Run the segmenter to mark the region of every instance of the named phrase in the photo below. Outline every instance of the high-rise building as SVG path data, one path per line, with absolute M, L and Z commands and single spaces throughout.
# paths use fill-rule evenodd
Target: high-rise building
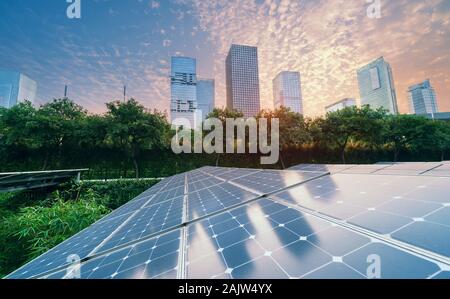
M 191 123 L 191 128 L 196 128 L 198 124 L 197 123 L 197 86 L 196 63 L 196 59 L 185 57 L 172 57 L 171 62 L 171 121 L 174 122 L 183 119 L 187 120 Z
M 197 91 L 198 113 L 200 114 L 201 120 L 205 120 L 208 115 L 213 111 L 215 104 L 215 80 L 211 79 L 199 79 L 197 82 Z
M 242 112 L 245 117 L 252 117 L 257 115 L 260 111 L 260 96 L 259 77 L 258 56 L 258 52 L 256 47 L 240 45 L 232 45 L 226 59 L 226 73 L 227 95 L 227 107 L 230 109 L 234 109 Z
M 10 71 L 0 71 L 0 107 L 10 108 L 26 100 L 31 102 L 35 102 L 37 91 L 37 83 L 26 76 L 18 72 Z
M 275 108 L 278 108 L 282 106 L 290 108 L 291 111 L 298 113 L 303 114 L 303 105 L 302 98 L 301 81 L 300 72 L 294 72 L 284 71 L 279 74 L 273 81 L 274 103 Z
M 397 99 L 394 82 L 392 70 L 389 64 L 385 61 L 383 57 L 381 57 L 358 70 L 357 74 L 361 100 L 361 105 L 369 105 L 374 109 L 382 107 L 388 110 L 392 114 L 398 114 L 399 110 L 398 109 Z
M 345 98 L 333 104 L 328 106 L 325 108 L 327 113 L 330 112 L 335 112 L 348 107 L 352 107 L 357 106 L 357 102 L 356 99 L 352 98 Z
M 436 94 L 434 89 L 431 85 L 430 80 L 427 80 L 423 82 L 412 86 L 408 89 L 410 104 L 410 112 L 413 114 L 419 114 L 417 115 L 426 114 L 434 114 L 439 112 L 436 98 Z

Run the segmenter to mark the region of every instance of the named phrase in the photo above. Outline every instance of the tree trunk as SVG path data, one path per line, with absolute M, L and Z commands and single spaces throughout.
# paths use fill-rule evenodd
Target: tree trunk
M 398 158 L 400 150 L 396 148 L 394 151 L 394 162 L 395 164 L 398 160 Z
M 341 149 L 341 159 L 343 164 L 346 164 L 345 149 L 345 147 L 344 147 L 342 148 Z
M 49 154 L 47 151 L 45 154 L 45 156 L 43 164 L 42 171 L 45 171 L 46 170 L 48 166 Z
M 139 167 L 137 159 L 133 157 L 133 162 L 135 171 L 136 179 L 139 179 L 140 177 L 139 171 Z
M 285 166 L 285 165 L 282 154 L 281 150 L 280 152 L 280 159 L 283 171 L 286 167 Z

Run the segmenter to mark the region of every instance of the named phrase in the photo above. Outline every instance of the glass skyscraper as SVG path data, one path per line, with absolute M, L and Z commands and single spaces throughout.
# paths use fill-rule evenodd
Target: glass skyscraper
M 34 104 L 37 92 L 37 83 L 26 76 L 18 72 L 8 71 L 0 71 L 0 107 L 10 108 L 14 106 L 23 101 L 28 100 Z
M 198 113 L 200 114 L 201 120 L 205 120 L 208 115 L 213 111 L 215 104 L 215 80 L 211 79 L 199 79 L 197 82 L 197 91 Z
M 389 64 L 385 61 L 383 57 L 380 58 L 359 69 L 357 73 L 362 107 L 363 105 L 369 105 L 374 109 L 382 107 L 388 110 L 392 114 L 399 114 L 392 70 Z
M 344 109 L 344 108 L 357 106 L 357 102 L 356 99 L 352 98 L 346 98 L 344 99 L 339 101 L 333 104 L 326 107 L 326 112 L 335 112 Z
M 257 115 L 260 111 L 260 94 L 259 79 L 258 56 L 258 52 L 256 47 L 240 45 L 232 45 L 226 59 L 226 73 L 227 95 L 227 107 L 230 109 L 234 109 L 242 112 L 245 117 L 252 117 Z
M 292 72 L 284 71 L 279 74 L 273 81 L 274 103 L 276 109 L 282 106 L 289 108 L 294 112 L 298 113 L 303 114 L 303 108 L 302 97 L 300 72 Z
M 171 62 L 171 121 L 173 122 L 180 119 L 185 119 L 189 121 L 192 129 L 197 127 L 197 86 L 196 63 L 196 59 L 185 57 L 172 57 Z
M 410 104 L 410 109 L 412 114 L 434 114 L 439 112 L 437 104 L 435 89 L 431 85 L 430 80 L 427 80 L 421 83 L 412 86 L 408 89 Z

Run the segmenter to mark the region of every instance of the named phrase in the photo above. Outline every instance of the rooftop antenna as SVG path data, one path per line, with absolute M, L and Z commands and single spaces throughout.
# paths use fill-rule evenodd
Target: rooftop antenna
M 68 88 L 67 84 L 66 86 L 65 84 L 64 93 L 64 98 L 67 98 Z
M 124 102 L 126 102 L 126 95 L 127 89 L 126 85 L 124 85 L 123 94 L 124 98 Z

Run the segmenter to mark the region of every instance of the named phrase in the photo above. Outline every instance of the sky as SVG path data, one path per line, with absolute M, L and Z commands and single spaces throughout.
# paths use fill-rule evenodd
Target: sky
M 169 77 L 171 56 L 187 56 L 197 58 L 199 77 L 216 79 L 216 107 L 224 106 L 226 102 L 225 79 L 225 57 L 232 43 L 258 46 L 262 108 L 273 109 L 272 79 L 281 71 L 297 71 L 301 72 L 305 114 L 312 117 L 323 114 L 325 106 L 347 97 L 359 97 L 355 70 L 382 55 L 392 65 L 400 110 L 403 114 L 409 112 L 407 87 L 429 78 L 437 93 L 440 111 L 450 111 L 450 0 L 381 0 L 380 19 L 367 17 L 367 9 L 371 4 L 364 0 L 118 0 L 81 0 L 81 19 L 68 19 L 66 11 L 69 4 L 64 0 L 0 0 L 0 69 L 20 71 L 38 82 L 38 105 L 63 96 L 65 84 L 69 86 L 68 97 L 95 114 L 106 111 L 105 103 L 123 98 L 123 86 L 127 85 L 128 97 L 133 97 L 149 108 L 167 112 L 170 106 L 170 88 Z

